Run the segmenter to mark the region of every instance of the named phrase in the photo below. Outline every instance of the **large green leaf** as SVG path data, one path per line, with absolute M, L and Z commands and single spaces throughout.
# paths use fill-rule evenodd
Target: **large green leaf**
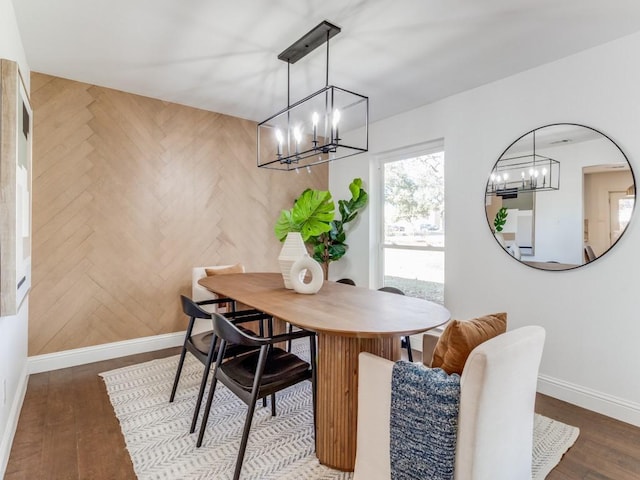
M 291 212 L 291 218 L 294 225 L 298 226 L 303 239 L 305 242 L 311 237 L 317 236 L 329 231 L 331 228 L 330 223 L 333 219 L 335 214 L 335 206 L 329 191 L 324 191 L 312 190 L 308 189 L 297 199 Z
M 274 228 L 275 234 L 279 241 L 284 241 L 288 233 L 298 231 L 292 220 L 291 215 L 291 211 L 287 210 L 282 210 L 279 217 L 277 222 Z

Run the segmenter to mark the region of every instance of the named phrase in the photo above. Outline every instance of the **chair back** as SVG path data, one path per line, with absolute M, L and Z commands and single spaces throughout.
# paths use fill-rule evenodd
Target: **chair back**
M 349 285 L 354 286 L 356 286 L 356 282 L 349 278 L 342 278 L 338 280 L 337 279 L 336 283 L 340 283 Z
M 194 301 L 187 297 L 181 294 L 181 301 L 183 312 L 188 316 L 194 318 L 207 319 L 211 319 L 211 313 L 207 312 L 197 305 Z
M 211 316 L 213 323 L 213 330 L 216 336 L 226 343 L 230 343 L 238 345 L 259 347 L 264 345 L 268 345 L 269 338 L 260 338 L 249 335 L 241 330 L 222 315 L 214 312 Z
M 531 478 L 532 448 L 535 399 L 538 373 L 545 337 L 544 328 L 537 326 L 527 326 L 503 334 L 484 342 L 473 350 L 467 360 L 461 378 L 461 393 L 455 466 L 456 479 L 478 479 L 507 480 Z
M 200 285 L 199 286 L 198 280 L 207 276 L 206 269 L 223 271 L 234 267 L 234 265 L 219 265 L 217 266 L 205 266 L 192 268 L 192 298 L 194 302 L 208 300 L 218 298 L 218 296 Z M 240 265 L 242 271 L 244 271 L 244 266 Z M 217 310 L 214 305 L 214 311 L 218 311 Z
M 528 326 L 504 333 L 481 344 L 472 351 L 466 362 L 461 379 L 461 393 L 455 463 L 455 480 L 518 480 L 531 478 L 532 448 L 535 397 L 538 371 L 545 337 L 544 328 L 536 326 Z M 361 353 L 359 357 L 357 444 L 356 462 L 353 480 L 390 480 L 390 426 L 391 381 L 394 362 L 366 353 Z
M 396 294 L 405 295 L 403 291 L 395 287 L 387 286 L 377 289 L 379 290 L 377 291 L 393 293 Z

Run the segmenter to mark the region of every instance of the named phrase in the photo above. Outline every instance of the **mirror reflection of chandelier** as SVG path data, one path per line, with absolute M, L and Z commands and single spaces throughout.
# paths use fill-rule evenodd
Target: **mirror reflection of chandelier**
M 329 40 L 342 30 L 328 21 L 323 21 L 281 53 L 277 58 L 287 63 L 287 108 L 259 123 L 257 129 L 257 163 L 259 167 L 283 170 L 296 170 L 359 154 L 368 151 L 368 97 L 335 86 L 329 85 Z M 326 80 L 325 87 L 293 104 L 290 103 L 290 66 L 324 43 L 327 45 L 326 62 Z
M 507 156 L 503 155 L 496 164 L 487 184 L 486 195 L 494 194 L 504 198 L 516 198 L 519 192 L 531 192 L 555 190 L 559 190 L 560 165 L 559 161 L 536 153 L 536 132 L 532 131 L 532 146 L 531 153 L 520 155 Z M 510 147 L 505 154 L 509 154 Z

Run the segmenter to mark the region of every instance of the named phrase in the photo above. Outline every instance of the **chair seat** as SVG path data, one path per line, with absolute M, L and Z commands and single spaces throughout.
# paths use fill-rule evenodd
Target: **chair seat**
M 208 354 L 213 335 L 213 331 L 206 331 L 191 337 L 193 345 L 202 355 L 206 356 Z M 257 349 L 254 347 L 250 347 L 233 344 L 228 344 L 226 350 L 226 356 L 232 357 Z M 248 334 L 254 335 L 252 331 L 238 325 L 239 329 Z M 218 349 L 220 341 L 214 351 L 214 360 L 217 356 Z
M 276 383 L 282 383 L 292 381 L 293 379 L 307 375 L 310 377 L 309 364 L 298 357 L 279 348 L 273 348 L 268 357 L 263 375 L 261 388 L 265 388 Z M 256 366 L 258 362 L 259 350 L 251 353 L 231 359 L 222 364 L 221 369 L 225 374 L 233 378 L 246 390 L 251 390 L 256 374 Z

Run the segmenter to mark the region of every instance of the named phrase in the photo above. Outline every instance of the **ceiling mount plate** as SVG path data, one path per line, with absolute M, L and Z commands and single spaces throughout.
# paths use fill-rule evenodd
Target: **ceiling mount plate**
M 286 62 L 290 64 L 294 64 L 319 46 L 326 42 L 331 38 L 340 33 L 341 29 L 325 20 L 311 30 L 278 55 L 278 59 Z

